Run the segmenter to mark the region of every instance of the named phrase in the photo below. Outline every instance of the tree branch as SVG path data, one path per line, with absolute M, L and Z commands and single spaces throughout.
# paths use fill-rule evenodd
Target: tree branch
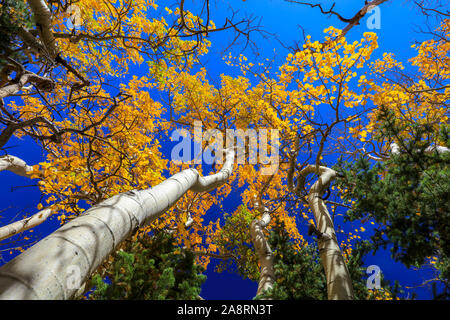
M 26 162 L 19 158 L 14 156 L 8 155 L 3 155 L 5 156 L 0 156 L 0 172 L 6 170 L 10 171 L 18 175 L 26 177 L 30 177 L 30 174 L 32 170 L 33 172 L 33 167 L 26 164 Z
M 55 212 L 51 208 L 47 208 L 40 211 L 32 216 L 10 224 L 6 226 L 0 227 L 0 241 L 10 237 L 35 227 L 43 223 L 49 217 Z

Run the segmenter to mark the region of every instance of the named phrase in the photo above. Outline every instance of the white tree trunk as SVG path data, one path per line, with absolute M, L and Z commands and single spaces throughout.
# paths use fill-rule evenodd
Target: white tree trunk
M 257 219 L 253 220 L 251 224 L 250 231 L 252 239 L 258 259 L 260 266 L 260 277 L 257 291 L 257 295 L 261 295 L 263 292 L 272 288 L 275 280 L 275 275 L 273 263 L 274 258 L 273 253 L 267 240 L 263 232 L 265 227 L 269 224 L 271 219 L 267 208 L 263 208 L 264 211 L 261 219 Z
M 51 22 L 52 15 L 50 10 L 44 0 L 28 0 L 28 4 L 33 12 L 33 15 L 41 37 L 42 41 L 46 48 L 51 58 L 55 58 L 57 51 L 55 43 L 55 39 L 53 35 L 52 29 Z
M 336 175 L 335 171 L 326 167 L 319 166 L 319 173 L 320 175 L 318 179 L 312 186 L 307 199 L 314 216 L 316 223 L 316 227 L 320 234 L 318 241 L 319 252 L 326 276 L 327 282 L 327 291 L 329 300 L 348 300 L 353 299 L 353 291 L 352 282 L 345 262 L 337 240 L 333 222 L 322 197 L 329 185 Z M 300 172 L 301 176 L 306 177 L 308 174 L 316 172 L 316 166 L 309 165 Z
M 201 178 L 196 169 L 185 170 L 171 177 L 155 187 L 145 190 L 125 192 L 106 200 L 91 208 L 83 215 L 71 221 L 60 228 L 11 261 L 0 268 L 0 299 L 69 299 L 75 295 L 80 287 L 87 279 L 117 247 L 121 243 L 141 227 L 157 218 L 173 205 L 189 190 L 196 192 L 206 192 L 223 184 L 231 175 L 234 163 L 234 150 L 228 148 L 225 162 L 222 169 L 216 174 Z

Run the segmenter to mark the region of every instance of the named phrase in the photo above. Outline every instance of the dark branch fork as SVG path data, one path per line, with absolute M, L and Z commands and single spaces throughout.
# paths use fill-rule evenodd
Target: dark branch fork
M 309 2 L 304 2 L 293 0 L 285 0 L 285 1 L 302 5 L 306 5 L 312 8 L 318 7 L 322 14 L 328 14 L 336 16 L 341 21 L 348 24 L 343 28 L 341 33 L 334 39 L 330 39 L 330 40 L 323 43 L 323 47 L 325 47 L 329 44 L 340 39 L 340 38 L 345 36 L 349 31 L 351 29 L 355 26 L 360 24 L 361 19 L 371 10 L 375 7 L 380 5 L 389 0 L 381 0 L 365 1 L 365 5 L 351 18 L 345 18 L 340 14 L 333 10 L 335 6 L 334 2 L 329 10 L 324 10 L 321 4 L 313 4 Z

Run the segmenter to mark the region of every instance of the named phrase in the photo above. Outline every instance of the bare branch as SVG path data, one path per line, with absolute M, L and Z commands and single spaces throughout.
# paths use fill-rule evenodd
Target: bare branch
M 10 237 L 35 227 L 43 223 L 49 217 L 55 212 L 51 208 L 47 208 L 40 211 L 32 216 L 10 224 L 6 226 L 0 227 L 0 241 Z

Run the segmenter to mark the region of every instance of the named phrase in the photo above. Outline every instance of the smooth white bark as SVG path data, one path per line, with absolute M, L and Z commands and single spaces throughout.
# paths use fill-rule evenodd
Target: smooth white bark
M 220 171 L 213 175 L 201 177 L 196 169 L 189 169 L 176 174 L 155 187 L 145 190 L 135 190 L 119 194 L 98 204 L 85 212 L 85 214 L 69 222 L 5 265 L 0 268 L 0 299 L 69 299 L 75 295 L 81 286 L 87 279 L 117 247 L 121 243 L 141 227 L 157 218 L 173 205 L 189 190 L 196 192 L 206 192 L 223 184 L 231 175 L 234 163 L 234 150 L 228 149 L 225 163 Z
M 45 221 L 53 212 L 50 208 L 46 208 L 33 215 L 30 217 L 17 221 L 5 226 L 0 227 L 0 241 L 10 237 L 14 235 L 25 231 L 35 227 L 39 225 Z
M 54 86 L 54 82 L 49 78 L 42 76 L 40 76 L 32 72 L 27 71 L 19 76 L 18 81 L 10 81 L 10 84 L 0 88 L 0 99 L 13 95 L 17 93 L 24 88 L 27 83 L 31 83 L 41 90 L 46 91 L 51 90 Z
M 42 41 L 51 57 L 51 59 L 55 57 L 57 52 L 55 44 L 55 39 L 52 32 L 51 27 L 51 21 L 52 15 L 50 10 L 44 0 L 27 0 L 28 3 L 33 13 L 34 18 L 39 31 L 40 36 Z
M 263 207 L 263 213 L 261 219 L 257 219 L 253 220 L 250 227 L 250 231 L 255 250 L 258 257 L 258 261 L 260 265 L 260 277 L 257 291 L 257 295 L 261 295 L 263 292 L 272 288 L 275 280 L 275 275 L 273 263 L 274 258 L 273 253 L 267 240 L 264 234 L 264 229 L 270 222 L 271 218 L 267 208 Z M 255 209 L 260 210 L 258 207 Z
M 425 149 L 425 153 L 429 153 L 436 152 L 440 154 L 445 152 L 449 152 L 450 150 L 449 148 L 443 146 L 439 146 L 433 145 L 434 146 L 430 146 Z M 398 144 L 394 142 L 390 144 L 391 153 L 396 154 L 396 155 L 400 153 L 400 148 Z
M 32 172 L 33 168 L 32 166 L 27 165 L 25 161 L 15 156 L 7 155 L 3 155 L 5 156 L 0 156 L 0 172 L 6 170 L 10 171 L 16 174 L 21 176 L 30 177 L 30 173 Z
M 353 291 L 352 282 L 345 262 L 337 240 L 333 222 L 322 197 L 329 185 L 336 175 L 335 171 L 326 167 L 320 166 L 318 169 L 319 177 L 317 181 L 312 185 L 307 198 L 309 206 L 313 213 L 315 220 L 317 229 L 321 235 L 318 239 L 318 246 L 321 259 L 325 272 L 327 281 L 327 291 L 329 300 L 348 300 L 353 299 Z M 317 168 L 313 165 L 309 165 L 300 172 L 301 176 L 306 177 L 308 174 L 315 173 Z

